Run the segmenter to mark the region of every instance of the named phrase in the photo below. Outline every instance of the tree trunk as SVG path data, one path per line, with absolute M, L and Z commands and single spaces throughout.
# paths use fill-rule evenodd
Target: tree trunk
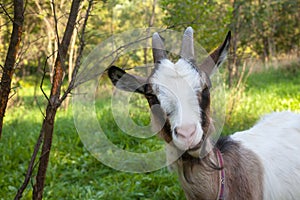
M 0 87 L 0 138 L 2 133 L 3 121 L 8 101 L 11 88 L 11 83 L 15 67 L 16 60 L 19 49 L 22 33 L 24 18 L 24 5 L 23 0 L 14 0 L 14 10 L 13 29 L 11 35 L 11 37 L 9 47 L 6 58 L 5 63 L 3 67 L 3 73 L 1 78 Z
M 83 52 L 85 46 L 84 37 L 88 18 L 93 4 L 93 0 L 89 0 L 88 7 L 86 11 L 85 17 L 81 32 L 80 45 L 79 44 L 78 54 L 72 74 L 72 79 L 68 86 L 67 90 L 61 95 L 60 94 L 61 86 L 63 77 L 63 71 L 62 64 L 66 56 L 66 54 L 70 41 L 71 36 L 74 29 L 75 21 L 77 17 L 80 0 L 73 0 L 69 17 L 66 30 L 65 31 L 62 43 L 58 46 L 60 46 L 56 62 L 55 61 L 54 79 L 51 90 L 51 95 L 49 100 L 47 96 L 48 102 L 45 119 L 44 118 L 43 122 L 39 137 L 35 145 L 25 177 L 25 179 L 23 183 L 19 189 L 15 197 L 15 200 L 21 199 L 24 191 L 28 185 L 30 180 L 31 180 L 35 164 L 36 157 L 39 151 L 41 144 L 43 143 L 42 151 L 39 164 L 38 173 L 36 179 L 36 183 L 33 187 L 33 199 L 42 199 L 43 195 L 44 184 L 46 173 L 52 142 L 52 138 L 56 112 L 60 105 L 65 100 L 67 96 L 75 86 L 74 84 L 80 65 Z M 45 75 L 45 68 L 41 84 L 41 88 Z
M 63 66 L 64 62 L 73 32 L 77 17 L 79 9 L 80 4 L 80 0 L 73 0 L 72 3 L 69 17 L 65 32 L 64 33 L 63 39 L 60 45 L 59 44 L 59 49 L 57 57 L 54 68 L 54 74 L 51 92 L 46 111 L 46 115 L 43 121 L 42 130 L 41 130 L 43 137 L 43 143 L 37 175 L 36 179 L 36 183 L 33 188 L 33 200 L 41 200 L 43 196 L 44 184 L 49 160 L 50 152 L 52 144 L 53 131 L 54 127 L 54 122 L 57 110 L 61 103 L 60 99 L 60 95 L 62 83 L 64 75 L 64 70 Z
M 78 32 L 76 29 L 73 33 L 71 40 L 70 48 L 69 53 L 69 60 L 68 67 L 69 65 L 68 72 L 68 83 L 70 84 L 72 80 L 72 73 L 76 64 L 77 53 L 76 44 L 76 40 L 78 33 Z M 66 98 L 63 103 L 64 110 L 65 109 L 67 109 L 69 105 L 70 99 L 71 98 Z M 81 12 L 84 4 L 82 3 L 79 9 L 79 11 L 78 15 L 81 16 Z

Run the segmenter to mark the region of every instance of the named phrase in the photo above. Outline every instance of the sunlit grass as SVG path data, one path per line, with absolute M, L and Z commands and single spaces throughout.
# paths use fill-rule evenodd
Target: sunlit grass
M 250 76 L 245 84 L 245 91 L 240 99 L 237 99 L 238 103 L 235 107 L 230 117 L 230 121 L 227 121 L 224 128 L 224 134 L 229 134 L 239 130 L 249 129 L 263 114 L 280 111 L 288 110 L 300 112 L 300 63 L 293 63 L 285 68 L 274 69 L 270 68 L 269 70 L 258 73 L 255 73 Z
M 45 199 L 166 199 L 184 199 L 184 195 L 178 182 L 176 174 L 170 172 L 165 168 L 154 172 L 142 174 L 136 174 L 116 171 L 104 165 L 98 161 L 85 149 L 78 136 L 73 121 L 72 111 L 60 109 L 57 116 L 50 163 L 47 173 L 45 192 Z M 11 106 L 6 114 L 4 130 L 0 143 L 1 156 L 0 161 L 0 200 L 12 199 L 23 180 L 35 142 L 39 133 L 43 116 L 33 98 L 33 86 L 25 85 L 18 92 L 18 106 Z M 294 64 L 286 69 L 271 69 L 267 71 L 251 75 L 245 85 L 245 91 L 239 100 L 225 126 L 222 134 L 228 134 L 251 127 L 263 114 L 275 111 L 290 110 L 300 112 L 300 64 Z M 134 151 L 147 151 L 159 148 L 160 140 L 152 137 L 151 140 L 137 139 L 122 133 L 116 126 L 109 114 L 110 109 L 102 105 L 103 109 L 97 109 L 97 116 L 102 119 L 101 125 L 108 130 L 108 137 L 122 148 Z M 137 97 L 137 101 L 137 107 L 130 110 L 131 116 L 135 122 L 144 125 L 149 124 L 149 117 L 146 107 L 142 107 L 145 102 Z M 30 184 L 24 194 L 24 199 L 31 199 L 32 187 Z M 41 92 L 37 92 L 42 111 L 45 104 Z

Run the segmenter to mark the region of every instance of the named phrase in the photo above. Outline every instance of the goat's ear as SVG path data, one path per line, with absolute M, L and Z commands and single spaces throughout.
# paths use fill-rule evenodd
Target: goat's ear
M 231 31 L 229 31 L 223 43 L 209 55 L 209 57 L 204 60 L 200 66 L 199 65 L 200 70 L 204 71 L 207 75 L 211 76 L 214 72 L 226 59 L 230 44 L 231 36 Z
M 136 92 L 141 94 L 145 94 L 145 89 L 146 79 L 141 77 L 134 76 L 127 73 L 123 70 L 115 66 L 111 66 L 108 70 L 108 75 L 113 84 L 119 89 L 126 91 L 132 92 Z

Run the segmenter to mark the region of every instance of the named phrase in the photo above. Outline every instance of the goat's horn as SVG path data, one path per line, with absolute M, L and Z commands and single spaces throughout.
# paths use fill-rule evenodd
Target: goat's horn
M 180 56 L 185 59 L 190 60 L 194 60 L 194 50 L 193 35 L 193 31 L 192 27 L 188 27 L 185 31 L 183 37 L 181 50 L 180 52 Z
M 157 63 L 159 63 L 157 62 L 163 59 L 166 59 L 167 57 L 167 55 L 162 38 L 160 36 L 157 32 L 155 32 L 152 37 L 152 47 L 154 62 Z

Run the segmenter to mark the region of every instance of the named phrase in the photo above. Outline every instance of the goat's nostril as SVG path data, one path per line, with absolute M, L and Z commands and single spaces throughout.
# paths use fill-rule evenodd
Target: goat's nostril
M 178 136 L 177 128 L 175 128 L 174 131 L 175 136 Z
M 186 137 L 187 133 L 186 135 L 185 131 L 183 131 L 183 130 L 179 128 L 175 128 L 174 132 L 176 137 L 186 138 Z
M 174 131 L 175 136 L 183 138 L 189 138 L 193 137 L 193 136 L 196 132 L 196 126 L 192 125 L 188 125 L 190 126 L 186 126 L 176 127 Z

